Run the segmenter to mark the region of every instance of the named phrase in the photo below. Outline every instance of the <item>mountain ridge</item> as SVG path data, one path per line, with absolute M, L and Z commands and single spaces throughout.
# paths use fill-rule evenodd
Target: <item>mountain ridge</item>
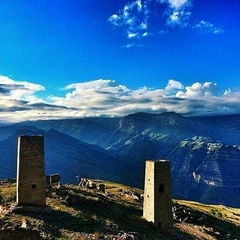
M 5 136 L 11 136 L 19 129 L 23 128 L 42 131 L 46 136 L 46 155 L 47 167 L 50 162 L 54 163 L 51 172 L 61 171 L 61 164 L 74 171 L 75 175 L 79 173 L 94 178 L 100 177 L 110 181 L 122 182 L 129 185 L 143 188 L 144 168 L 145 160 L 164 159 L 170 160 L 172 176 L 173 193 L 175 197 L 208 203 L 223 204 L 231 206 L 240 206 L 240 115 L 217 117 L 187 117 L 171 112 L 159 114 L 138 113 L 119 118 L 96 118 L 36 121 L 32 122 L 24 122 L 5 127 L 0 127 L 0 132 Z M 64 182 L 75 182 L 75 177 L 72 172 L 70 178 L 67 173 L 62 173 Z M 0 151 L 7 151 L 8 142 L 4 138 L 0 143 Z M 14 148 L 12 139 L 11 155 L 11 159 L 15 158 L 12 153 Z M 61 162 L 56 165 L 56 158 Z M 58 140 L 62 138 L 60 146 Z M 82 165 L 78 163 L 81 158 Z M 3 163 L 7 164 L 6 158 Z

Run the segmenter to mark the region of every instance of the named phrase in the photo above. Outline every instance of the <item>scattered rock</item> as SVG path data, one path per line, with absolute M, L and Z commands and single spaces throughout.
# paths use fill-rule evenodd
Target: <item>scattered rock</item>
M 119 189 L 119 193 L 120 191 L 122 195 L 129 198 L 140 201 L 144 200 L 143 199 L 143 194 L 141 194 L 136 191 L 132 191 L 128 189 L 122 190 L 123 189 Z
M 140 235 L 136 232 L 131 232 L 127 233 L 123 232 L 125 233 L 118 233 L 116 237 L 117 240 L 138 240 L 142 239 Z
M 173 219 L 176 221 L 182 222 L 195 224 L 202 225 L 204 222 L 204 218 L 205 218 L 203 214 L 199 212 L 195 211 L 192 210 L 185 207 L 181 206 L 177 204 L 175 204 L 172 209 L 173 211 Z
M 88 189 L 95 189 L 100 192 L 105 193 L 106 193 L 105 188 L 105 184 L 99 184 L 99 185 L 95 182 L 86 178 L 81 178 L 81 179 L 78 186 L 81 188 Z

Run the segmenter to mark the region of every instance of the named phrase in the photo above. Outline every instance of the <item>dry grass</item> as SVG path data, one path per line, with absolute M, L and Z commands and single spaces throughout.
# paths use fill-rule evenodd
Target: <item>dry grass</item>
M 182 205 L 187 206 L 191 208 L 202 212 L 206 214 L 210 214 L 221 219 L 223 219 L 237 225 L 238 226 L 240 226 L 240 209 L 236 208 L 233 208 L 221 205 L 208 205 L 196 202 L 191 201 L 177 200 L 176 201 L 176 202 Z
M 107 194 L 99 193 L 94 190 L 80 189 L 76 186 L 72 185 L 66 185 L 63 192 L 59 189 L 55 189 L 47 199 L 47 205 L 51 208 L 52 212 L 45 214 L 2 214 L 0 218 L 0 227 L 9 228 L 17 228 L 25 225 L 40 232 L 43 239 L 96 239 L 112 239 L 118 232 L 137 232 L 144 239 L 203 239 L 207 240 L 228 239 L 237 239 L 240 234 L 240 209 L 236 209 L 223 206 L 213 205 L 206 205 L 199 203 L 179 200 L 173 201 L 187 210 L 190 209 L 193 214 L 196 212 L 204 217 L 204 223 L 175 222 L 173 234 L 169 235 L 161 234 L 142 218 L 142 201 L 138 201 L 123 194 L 123 190 L 128 189 L 129 191 L 143 193 L 140 189 L 133 188 L 119 184 L 98 180 L 95 181 L 99 184 L 104 183 L 106 188 Z M 1 206 L 9 206 L 15 202 L 16 184 L 5 184 L 0 186 L 0 194 L 2 197 Z M 70 204 L 65 200 L 66 195 L 72 196 L 76 199 L 75 203 Z M 220 218 L 216 213 L 220 212 L 222 216 Z

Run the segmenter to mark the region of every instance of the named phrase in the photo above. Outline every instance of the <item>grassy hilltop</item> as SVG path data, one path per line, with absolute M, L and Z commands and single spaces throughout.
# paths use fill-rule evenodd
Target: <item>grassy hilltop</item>
M 60 187 L 56 187 L 49 191 L 47 199 L 48 211 L 45 213 L 15 213 L 10 211 L 15 202 L 16 194 L 16 182 L 8 180 L 3 183 L 0 187 L 0 239 L 32 239 L 117 239 L 121 240 L 128 239 L 220 239 L 239 239 L 240 235 L 240 209 L 236 209 L 217 205 L 205 205 L 194 202 L 178 200 L 174 200 L 174 231 L 170 234 L 164 234 L 155 229 L 146 221 L 142 217 L 142 200 L 135 196 L 142 194 L 141 190 L 118 184 L 104 181 L 96 180 L 97 184 L 104 183 L 106 188 L 106 193 L 97 192 L 95 189 L 85 189 L 72 185 L 64 185 Z

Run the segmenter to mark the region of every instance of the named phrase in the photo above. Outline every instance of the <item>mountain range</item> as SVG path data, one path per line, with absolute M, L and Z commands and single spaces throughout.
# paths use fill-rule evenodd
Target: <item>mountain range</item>
M 170 160 L 173 198 L 198 201 L 209 204 L 221 204 L 240 208 L 240 115 L 197 117 L 184 117 L 173 112 L 168 112 L 159 114 L 138 113 L 116 118 L 90 118 L 51 120 L 28 121 L 14 124 L 0 125 L 0 160 L 1 164 L 0 179 L 16 176 L 17 137 L 21 135 L 43 135 L 45 140 L 45 162 L 46 174 L 60 173 L 62 183 L 77 183 L 76 176 L 109 180 L 143 188 L 145 160 L 164 159 Z

